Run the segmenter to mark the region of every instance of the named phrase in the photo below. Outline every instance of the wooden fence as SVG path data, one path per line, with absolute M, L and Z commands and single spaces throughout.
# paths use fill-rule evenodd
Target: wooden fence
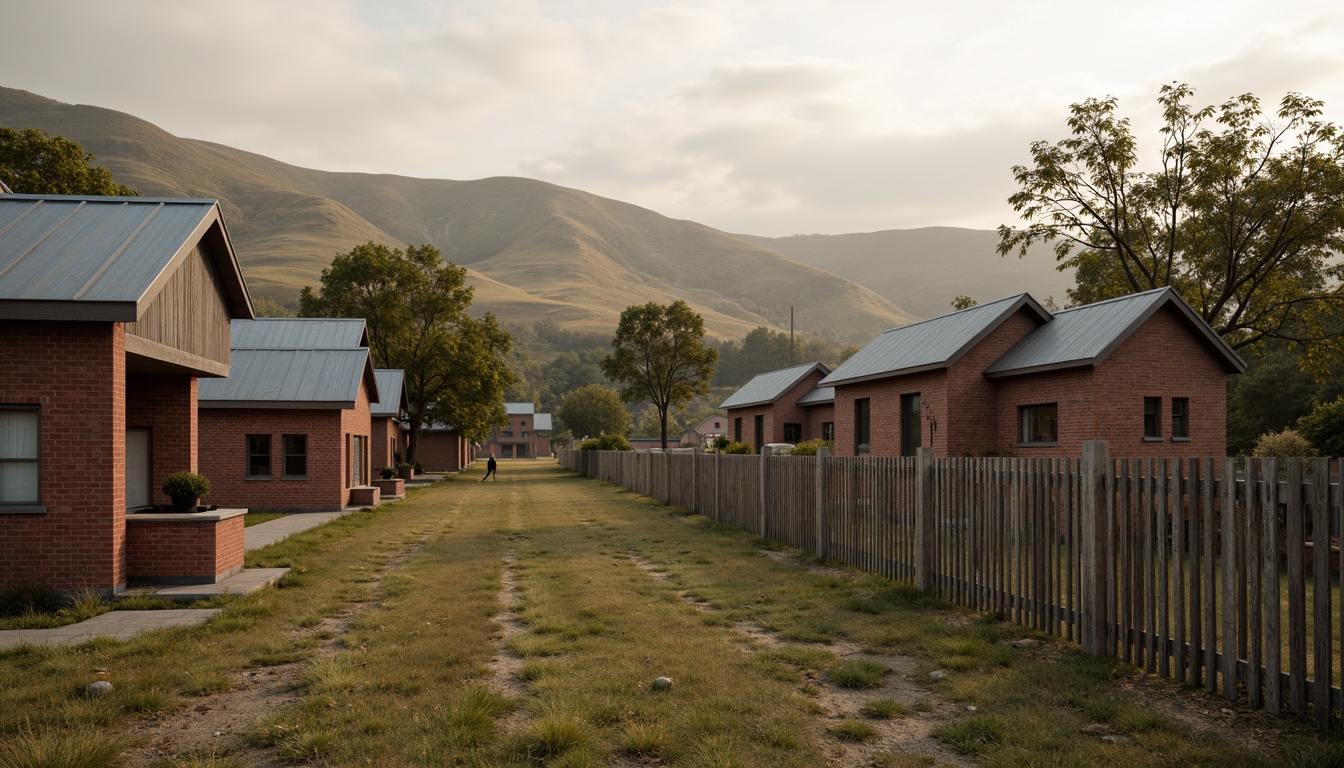
M 560 451 L 562 466 L 722 522 L 893 579 L 913 581 L 920 590 L 1077 642 L 1093 656 L 1117 656 L 1152 673 L 1277 713 L 1311 713 L 1324 724 L 1344 714 L 1341 690 L 1341 639 L 1344 635 L 1344 590 L 1340 589 L 1341 465 L 1337 459 L 1291 460 L 1281 469 L 1274 459 L 1111 459 L 1104 443 L 1087 443 L 1081 459 L 935 458 L 927 448 L 914 458 L 750 456 L 679 452 L 659 453 Z

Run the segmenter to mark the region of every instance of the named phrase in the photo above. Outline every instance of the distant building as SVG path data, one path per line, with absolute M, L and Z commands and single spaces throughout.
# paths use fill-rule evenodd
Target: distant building
M 535 458 L 551 455 L 550 437 L 552 429 L 551 413 L 535 413 L 535 406 L 531 403 L 505 403 L 509 421 L 506 427 L 493 429 L 487 442 L 486 449 L 497 457 L 510 459 Z
M 835 417 L 833 403 L 834 393 L 831 388 L 818 386 L 831 370 L 819 361 L 757 375 L 720 405 L 726 412 L 730 440 L 751 444 L 756 452 L 769 443 L 796 443 L 816 439 L 833 439 Z

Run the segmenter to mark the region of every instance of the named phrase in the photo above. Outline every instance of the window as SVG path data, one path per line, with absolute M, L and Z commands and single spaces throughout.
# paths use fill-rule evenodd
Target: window
M 1144 440 L 1161 440 L 1160 421 L 1160 409 L 1161 397 L 1144 397 Z
M 757 414 L 754 419 L 754 447 L 756 452 L 759 453 L 763 445 L 764 423 L 764 418 L 763 414 Z
M 798 423 L 785 423 L 783 426 L 783 440 L 787 443 L 797 443 L 802 441 L 802 425 Z
M 247 470 L 246 474 L 248 478 L 271 478 L 271 435 L 247 434 L 246 438 L 247 456 Z
M 307 476 L 307 435 L 283 435 L 284 457 L 284 476 L 288 477 L 301 478 Z
M 356 434 L 353 438 L 353 481 L 355 485 L 363 486 L 368 484 L 368 480 L 366 450 L 366 438 Z
M 39 503 L 39 432 L 40 414 L 36 408 L 0 406 L 0 505 L 35 505 Z
M 867 453 L 870 449 L 870 400 L 866 398 L 854 400 L 855 446 L 856 453 Z
M 1173 398 L 1171 402 L 1171 436 L 1173 440 L 1190 440 L 1189 425 L 1189 412 L 1188 398 Z
M 1019 410 L 1021 443 L 1025 445 L 1054 445 L 1058 443 L 1058 409 L 1056 403 L 1022 406 Z
M 510 438 L 513 437 L 513 430 L 506 430 L 502 432 L 502 437 Z
M 901 456 L 914 456 L 922 443 L 922 426 L 921 421 L 922 409 L 920 392 L 901 395 Z
M 742 418 L 737 416 L 734 420 L 734 442 L 742 442 Z
M 834 422 L 824 422 L 822 425 L 822 439 L 827 441 L 834 442 Z
M 520 434 L 521 439 L 522 438 L 527 438 L 527 436 L 528 436 L 526 431 L 522 431 Z

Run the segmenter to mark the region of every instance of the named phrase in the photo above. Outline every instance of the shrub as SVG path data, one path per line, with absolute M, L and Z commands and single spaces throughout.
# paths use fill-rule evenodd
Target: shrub
M 209 481 L 205 477 L 192 472 L 182 471 L 171 474 L 164 479 L 161 489 L 165 494 L 172 498 L 185 497 L 199 497 L 208 495 L 211 489 Z
M 1254 457 L 1273 457 L 1281 460 L 1296 457 L 1304 457 L 1313 455 L 1314 451 L 1312 443 L 1296 431 L 1290 428 L 1286 428 L 1281 432 L 1264 434 L 1257 439 L 1253 452 Z
M 398 471 L 392 466 L 384 466 L 381 470 L 382 479 L 391 479 L 395 477 Z
M 632 447 L 626 438 L 618 434 L 604 434 L 597 437 L 589 438 L 583 441 L 578 450 L 593 451 L 601 450 L 606 451 L 631 451 Z
M 1319 405 L 1309 413 L 1298 420 L 1297 426 L 1300 433 L 1320 455 L 1334 457 L 1344 456 L 1344 395 L 1334 401 Z
M 825 447 L 833 451 L 834 445 L 832 441 L 817 439 L 799 442 L 790 452 L 789 455 L 796 456 L 815 456 L 821 447 Z
M 749 455 L 754 453 L 753 447 L 750 444 L 742 442 L 731 442 L 724 448 L 720 452 L 727 454 L 742 454 Z
M 722 451 L 728 447 L 732 441 L 725 435 L 716 436 L 713 441 L 712 446 L 715 450 Z

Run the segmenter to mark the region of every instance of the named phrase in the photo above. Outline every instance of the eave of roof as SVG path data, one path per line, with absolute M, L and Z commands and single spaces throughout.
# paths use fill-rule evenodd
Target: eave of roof
M 724 409 L 733 409 L 760 406 L 773 403 L 813 372 L 819 370 L 825 375 L 831 370 L 821 362 L 811 362 L 759 374 L 740 388 L 718 406 Z

